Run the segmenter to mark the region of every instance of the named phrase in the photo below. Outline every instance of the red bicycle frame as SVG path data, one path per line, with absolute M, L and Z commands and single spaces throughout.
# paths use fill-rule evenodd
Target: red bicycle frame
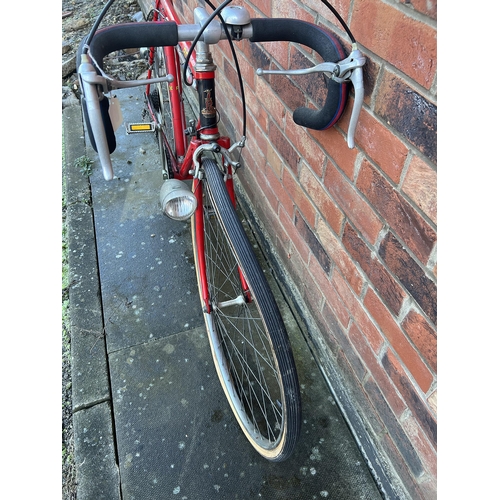
M 196 129 L 204 132 L 194 137 L 187 144 L 186 125 L 183 98 L 182 78 L 180 60 L 176 47 L 162 47 L 164 57 L 166 64 L 166 70 L 173 78 L 168 87 L 175 147 L 173 152 L 161 128 L 159 134 L 165 146 L 165 151 L 170 155 L 174 178 L 181 180 L 193 179 L 193 190 L 198 202 L 195 214 L 195 235 L 199 266 L 198 272 L 202 278 L 201 294 L 207 312 L 211 311 L 206 273 L 206 268 L 204 242 L 204 230 L 203 195 L 201 187 L 201 181 L 193 178 L 194 153 L 201 145 L 215 142 L 226 150 L 230 148 L 230 139 L 225 136 L 220 137 L 217 125 L 217 111 L 215 105 L 215 72 L 211 70 L 198 71 L 196 67 L 196 52 L 193 51 L 188 64 L 194 79 L 197 83 L 200 108 L 198 121 Z M 171 0 L 156 0 L 152 21 L 159 22 L 163 20 L 176 22 L 179 26 L 181 22 L 175 11 Z M 236 202 L 231 165 L 226 165 L 227 170 L 226 185 L 232 203 L 236 207 Z M 240 270 L 240 277 L 244 296 L 250 301 L 249 288 Z M 149 65 L 148 78 L 151 78 L 152 69 L 155 55 L 155 48 L 151 47 L 149 55 Z M 179 47 L 186 58 L 191 46 L 191 42 L 179 42 Z M 156 116 L 149 99 L 146 100 L 152 118 L 156 121 Z M 150 94 L 150 84 L 146 88 L 146 97 Z

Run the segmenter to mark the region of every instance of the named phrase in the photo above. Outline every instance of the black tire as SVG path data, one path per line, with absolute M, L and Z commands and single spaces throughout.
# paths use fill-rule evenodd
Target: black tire
M 253 446 L 262 456 L 271 461 L 282 461 L 289 457 L 300 435 L 301 409 L 299 384 L 292 352 L 282 318 L 272 293 L 231 201 L 220 170 L 216 162 L 205 158 L 202 163 L 203 173 L 204 246 L 211 311 L 204 314 L 215 364 L 220 380 L 233 412 L 242 430 Z M 201 289 L 196 237 L 195 226 L 192 233 L 196 265 Z M 239 271 L 244 275 L 250 291 L 243 291 Z

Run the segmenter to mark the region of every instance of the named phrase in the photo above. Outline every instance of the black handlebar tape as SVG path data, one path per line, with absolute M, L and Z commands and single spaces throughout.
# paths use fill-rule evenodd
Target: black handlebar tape
M 249 41 L 256 42 L 289 41 L 308 46 L 315 51 L 327 62 L 337 62 L 345 57 L 344 51 L 338 40 L 329 33 L 316 25 L 301 20 L 287 19 L 258 18 L 251 20 L 253 35 Z M 346 84 L 340 84 L 330 79 L 327 85 L 327 96 L 323 108 L 319 110 L 315 110 L 303 107 L 296 109 L 293 114 L 294 122 L 298 125 L 317 130 L 323 130 L 328 128 L 338 121 L 345 107 L 348 92 Z
M 144 23 L 127 23 L 115 25 L 102 29 L 96 32 L 90 44 L 90 52 L 101 68 L 103 60 L 106 55 L 117 50 L 121 50 L 129 48 L 151 47 L 174 46 L 178 44 L 178 37 L 177 24 L 174 22 L 148 22 Z

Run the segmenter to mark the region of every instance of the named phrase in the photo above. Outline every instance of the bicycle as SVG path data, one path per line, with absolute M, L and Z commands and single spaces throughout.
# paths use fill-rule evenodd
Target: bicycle
M 242 430 L 256 451 L 270 461 L 281 461 L 290 456 L 299 438 L 301 422 L 300 388 L 292 351 L 278 307 L 237 214 L 233 175 L 242 164 L 233 158 L 234 152 L 246 146 L 246 115 L 244 103 L 244 86 L 240 74 L 239 78 L 243 104 L 243 134 L 241 140 L 232 144 L 229 138 L 220 135 L 215 90 L 215 67 L 209 46 L 224 40 L 229 42 L 239 72 L 233 41 L 267 42 L 280 40 L 301 43 L 316 51 L 325 62 L 304 70 L 257 70 L 257 75 L 276 74 L 296 75 L 317 72 L 331 74 L 324 108 L 317 110 L 299 108 L 294 113 L 294 120 L 300 125 L 321 130 L 331 126 L 341 117 L 346 104 L 349 80 L 354 83 L 355 97 L 347 138 L 349 146 L 353 148 L 354 132 L 363 98 L 363 82 L 362 67 L 365 61 L 345 23 L 341 20 L 353 42 L 353 51 L 346 58 L 341 45 L 334 35 L 317 26 L 295 19 L 251 19 L 247 10 L 240 6 L 230 6 L 231 0 L 226 0 L 217 7 L 206 1 L 213 10 L 211 14 L 198 6 L 194 11 L 195 24 L 181 24 L 171 0 L 157 0 L 146 22 L 120 24 L 97 30 L 100 21 L 114 0 L 110 0 L 79 48 L 78 70 L 82 93 L 81 102 L 91 144 L 99 156 L 105 180 L 114 179 L 110 155 L 116 147 L 114 132 L 116 102 L 110 91 L 146 84 L 145 97 L 152 122 L 128 125 L 128 133 L 148 131 L 156 133 L 161 154 L 164 182 L 159 193 L 164 214 L 176 220 L 191 220 L 194 259 L 202 308 L 215 367 L 231 408 Z M 102 70 L 104 57 L 117 49 L 146 47 L 149 67 L 147 80 L 116 81 Z M 183 85 L 192 85 L 197 89 L 200 112 L 197 121 L 185 122 Z M 191 190 L 184 181 L 192 182 Z

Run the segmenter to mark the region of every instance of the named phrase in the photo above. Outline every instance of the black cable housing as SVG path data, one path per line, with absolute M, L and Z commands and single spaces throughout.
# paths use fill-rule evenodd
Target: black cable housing
M 338 12 L 328 1 L 329 0 L 321 0 L 321 1 L 336 17 L 348 35 L 350 39 L 353 44 L 357 42 L 356 41 L 350 30 L 345 22 Z
M 116 0 L 109 0 L 100 13 L 98 17 L 94 23 L 89 34 L 86 39 L 86 42 L 87 46 L 89 45 L 93 38 L 102 20 L 111 6 L 114 2 Z M 89 48 L 84 46 L 83 53 L 87 53 L 88 49 Z
M 227 26 L 219 12 L 218 16 L 220 20 L 226 35 L 227 39 L 229 43 L 236 69 L 237 74 L 239 82 L 241 96 L 242 100 L 243 117 L 243 136 L 246 136 L 246 103 L 243 80 L 237 56 L 232 39 L 229 33 Z M 215 6 L 208 0 L 204 1 L 215 11 Z

